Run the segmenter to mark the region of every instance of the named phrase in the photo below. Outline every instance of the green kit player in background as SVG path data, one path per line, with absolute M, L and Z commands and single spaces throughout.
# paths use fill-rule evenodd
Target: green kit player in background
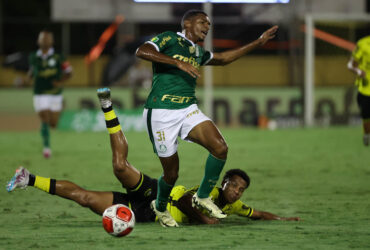
M 363 138 L 363 142 L 365 146 L 369 146 L 370 142 L 370 36 L 366 36 L 358 41 L 355 49 L 352 53 L 350 60 L 347 65 L 349 69 L 355 73 L 357 77 L 356 78 L 355 83 L 358 89 L 357 100 L 363 122 L 363 129 L 364 133 Z
M 53 35 L 50 31 L 44 30 L 39 33 L 37 44 L 38 43 L 39 48 L 37 51 L 30 54 L 29 59 L 30 69 L 26 81 L 28 82 L 33 78 L 33 91 L 34 95 L 33 100 L 34 104 L 34 108 L 41 120 L 41 130 L 40 128 L 43 144 L 43 154 L 45 158 L 49 158 L 51 156 L 49 127 L 55 128 L 57 125 L 61 111 L 63 107 L 63 99 L 62 94 L 63 82 L 71 77 L 72 68 L 68 61 L 61 55 L 55 52 L 53 46 L 54 40 Z
M 143 115 L 147 123 L 147 130 L 155 151 L 161 162 L 163 169 L 163 174 L 158 180 L 158 191 L 156 200 L 151 205 L 163 227 L 177 227 L 177 223 L 166 209 L 171 191 L 178 177 L 179 167 L 179 160 L 177 152 L 177 137 L 180 136 L 184 140 L 195 142 L 208 150 L 209 155 L 205 165 L 205 174 L 197 191 L 192 198 L 192 206 L 207 210 L 212 217 L 223 218 L 227 216 L 214 204 L 209 196 L 217 182 L 221 173 L 227 157 L 228 147 L 222 135 L 213 122 L 198 109 L 195 93 L 196 79 L 200 77 L 199 68 L 203 65 L 225 65 L 231 63 L 252 50 L 264 44 L 275 36 L 278 27 L 274 26 L 263 33 L 257 40 L 238 48 L 219 53 L 214 53 L 205 50 L 197 44 L 205 39 L 211 24 L 208 16 L 205 12 L 198 10 L 190 10 L 184 14 L 182 21 L 182 32 L 175 33 L 170 31 L 162 33 L 139 47 L 136 53 L 138 57 L 152 62 L 153 74 L 152 89 L 147 99 Z

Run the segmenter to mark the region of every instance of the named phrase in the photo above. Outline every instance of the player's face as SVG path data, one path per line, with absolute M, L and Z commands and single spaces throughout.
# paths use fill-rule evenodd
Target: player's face
M 210 24 L 211 25 L 209 17 L 203 14 L 199 14 L 197 15 L 191 19 L 190 23 L 189 32 L 191 33 L 194 42 L 204 41 L 210 28 Z
M 222 186 L 223 194 L 223 195 L 225 199 L 228 203 L 233 203 L 239 199 L 240 199 L 243 193 L 247 186 L 247 182 L 244 179 L 237 175 L 235 175 L 225 181 Z
M 40 32 L 38 39 L 38 44 L 41 49 L 48 49 L 52 47 L 53 45 L 53 37 L 52 33 L 48 32 Z

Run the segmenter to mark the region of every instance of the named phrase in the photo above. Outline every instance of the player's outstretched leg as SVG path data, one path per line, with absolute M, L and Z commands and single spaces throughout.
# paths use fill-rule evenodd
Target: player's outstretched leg
M 101 192 L 85 190 L 74 183 L 67 181 L 62 180 L 60 181 L 31 174 L 27 169 L 23 167 L 19 167 L 16 171 L 16 173 L 13 177 L 8 183 L 6 188 L 8 192 L 11 192 L 18 188 L 24 189 L 29 186 L 36 188 L 52 195 L 56 195 L 63 198 L 75 201 L 75 202 L 84 207 L 88 207 L 94 212 L 101 215 L 105 209 L 113 204 L 113 192 Z
M 110 139 L 112 152 L 113 156 L 113 167 L 114 173 L 117 178 L 121 183 L 123 187 L 127 188 L 129 190 L 138 189 L 141 182 L 140 181 L 142 177 L 141 173 L 135 168 L 127 161 L 128 149 L 128 145 L 127 140 L 124 135 L 121 129 L 121 126 L 112 106 L 111 96 L 111 92 L 109 88 L 101 88 L 97 90 L 97 93 L 104 115 L 107 129 L 110 135 Z
M 156 200 L 153 200 L 151 203 L 151 207 L 153 211 L 154 211 L 158 218 L 160 223 L 163 227 L 179 227 L 177 223 L 173 218 L 167 209 L 163 212 L 157 210 L 156 207 Z

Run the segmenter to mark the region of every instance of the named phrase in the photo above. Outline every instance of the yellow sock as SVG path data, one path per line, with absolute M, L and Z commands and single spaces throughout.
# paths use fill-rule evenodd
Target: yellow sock
M 35 178 L 34 188 L 35 187 L 39 189 L 49 193 L 50 189 L 50 186 L 51 180 L 52 179 L 43 177 L 37 176 Z
M 121 127 L 118 119 L 112 107 L 110 107 L 106 109 L 103 109 L 104 113 L 105 120 L 107 129 L 109 133 L 109 134 L 113 134 L 121 130 Z

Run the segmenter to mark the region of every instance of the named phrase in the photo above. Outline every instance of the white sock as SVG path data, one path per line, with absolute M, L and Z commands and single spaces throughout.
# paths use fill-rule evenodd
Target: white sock
M 100 99 L 100 101 L 102 108 L 107 108 L 111 106 L 112 105 L 112 101 L 108 99 Z

